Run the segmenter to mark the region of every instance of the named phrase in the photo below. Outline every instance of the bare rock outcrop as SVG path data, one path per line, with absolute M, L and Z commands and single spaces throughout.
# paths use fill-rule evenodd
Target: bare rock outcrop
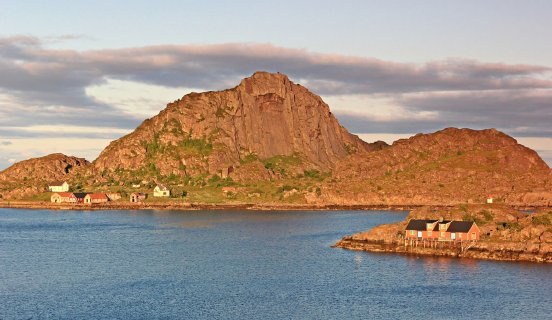
M 48 182 L 62 180 L 71 180 L 75 172 L 81 170 L 85 170 L 90 164 L 86 159 L 65 155 L 60 153 L 56 153 L 42 157 L 29 159 L 19 162 L 0 172 L 0 198 L 5 199 L 18 199 L 35 195 L 44 191 Z
M 41 181 L 50 181 L 66 179 L 68 175 L 76 169 L 88 166 L 90 164 L 86 159 L 69 156 L 60 153 L 56 153 L 42 157 L 29 159 L 19 162 L 0 172 L 0 182 L 6 182 L 10 183 L 27 181 L 27 180 L 36 182 Z
M 222 91 L 189 94 L 170 104 L 156 116 L 143 122 L 134 132 L 111 143 L 93 163 L 97 171 L 147 170 L 156 171 L 162 175 L 190 175 L 220 173 L 230 167 L 235 168 L 245 161 L 258 159 L 262 160 L 277 156 L 296 156 L 301 159 L 303 168 L 319 168 L 327 171 L 340 160 L 353 153 L 360 153 L 383 148 L 385 144 L 368 144 L 346 130 L 338 122 L 322 99 L 305 88 L 290 81 L 286 75 L 263 72 L 257 72 L 234 88 Z
M 333 197 L 341 195 L 349 201 L 356 201 L 366 203 L 400 204 L 453 205 L 463 203 L 484 203 L 489 196 L 498 202 L 520 205 L 550 205 L 552 198 L 552 171 L 536 152 L 520 144 L 513 138 L 495 129 L 480 130 L 449 128 L 430 134 L 421 134 L 394 142 L 392 146 L 376 152 L 357 154 L 339 163 L 335 170 L 336 182 L 333 187 Z

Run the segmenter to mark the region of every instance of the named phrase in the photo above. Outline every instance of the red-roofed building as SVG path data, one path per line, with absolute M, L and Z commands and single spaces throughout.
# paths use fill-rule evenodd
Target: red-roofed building
M 87 204 L 91 204 L 104 203 L 109 201 L 109 200 L 106 194 L 92 193 L 91 194 L 87 194 L 84 198 L 84 203 Z

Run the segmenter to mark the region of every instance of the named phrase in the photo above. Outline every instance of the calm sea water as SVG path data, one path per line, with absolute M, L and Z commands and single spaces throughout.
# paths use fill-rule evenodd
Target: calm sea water
M 347 251 L 330 248 L 341 236 L 370 228 L 378 224 L 402 220 L 407 212 L 350 211 L 334 212 L 220 212 L 111 211 L 101 212 L 22 210 L 0 209 L 0 319 L 326 319 L 390 319 L 411 318 L 460 319 L 543 319 L 552 317 L 552 265 L 494 262 L 441 258 L 421 258 Z

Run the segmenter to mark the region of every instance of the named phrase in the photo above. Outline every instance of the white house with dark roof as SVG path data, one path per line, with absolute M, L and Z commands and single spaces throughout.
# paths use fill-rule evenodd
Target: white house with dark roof
M 49 182 L 48 189 L 50 192 L 68 192 L 69 190 L 69 185 L 67 182 L 63 181 L 64 182 L 59 181 L 55 181 L 50 183 Z

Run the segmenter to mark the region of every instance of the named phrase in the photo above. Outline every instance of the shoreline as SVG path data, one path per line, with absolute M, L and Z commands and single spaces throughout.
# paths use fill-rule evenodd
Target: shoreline
M 390 211 L 409 211 L 424 205 L 363 205 L 357 204 L 353 205 L 335 204 L 306 204 L 248 203 L 211 204 L 205 203 L 178 203 L 164 202 L 140 203 L 118 202 L 95 204 L 78 204 L 58 203 L 31 201 L 0 201 L 0 208 L 25 209 L 69 210 L 97 211 L 98 210 L 164 210 L 187 211 L 210 210 L 236 210 L 259 211 L 281 210 L 290 211 L 327 211 L 350 210 L 360 210 L 373 211 L 377 210 Z
M 272 203 L 222 203 L 216 204 L 206 203 L 168 202 L 146 202 L 134 203 L 117 201 L 113 202 L 94 204 L 83 204 L 55 203 L 43 201 L 19 201 L 0 201 L 0 208 L 25 209 L 70 210 L 82 210 L 86 211 L 107 210 L 167 210 L 186 211 L 209 210 L 236 210 L 259 211 L 279 210 L 294 211 L 330 211 L 347 210 L 370 211 L 382 210 L 383 211 L 409 211 L 423 207 L 442 208 L 451 208 L 455 205 L 431 204 L 294 204 Z M 520 205 L 513 205 L 506 205 L 517 210 L 536 210 L 551 207 Z
M 376 240 L 362 240 L 354 239 L 350 236 L 346 236 L 331 247 L 355 251 L 362 251 L 375 253 L 392 254 L 396 254 L 410 256 L 420 256 L 443 257 L 473 259 L 493 261 L 522 262 L 545 263 L 552 263 L 552 252 L 543 253 L 538 251 L 514 250 L 507 247 L 509 243 L 505 243 L 497 248 L 493 248 L 494 244 L 479 240 L 474 246 L 463 252 L 457 248 L 438 249 L 423 247 L 409 247 L 396 243 L 392 243 Z

